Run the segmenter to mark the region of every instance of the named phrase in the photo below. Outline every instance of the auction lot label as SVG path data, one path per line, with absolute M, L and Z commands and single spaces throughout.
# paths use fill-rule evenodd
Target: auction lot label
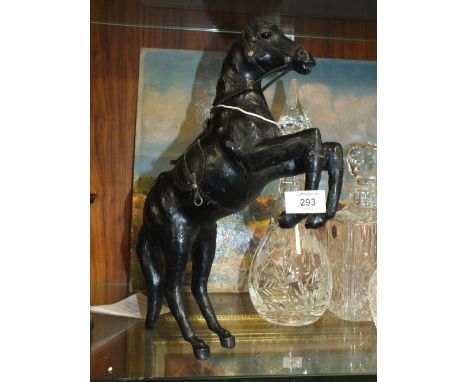
M 311 190 L 309 191 L 285 191 L 285 197 L 286 213 L 301 213 L 305 214 L 318 213 L 326 213 L 326 205 L 325 190 Z

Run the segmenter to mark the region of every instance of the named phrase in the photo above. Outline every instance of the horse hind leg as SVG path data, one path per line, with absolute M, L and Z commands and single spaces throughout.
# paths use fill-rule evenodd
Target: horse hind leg
M 212 263 L 215 255 L 217 229 L 216 222 L 205 226 L 201 228 L 195 240 L 192 252 L 192 275 L 191 290 L 204 317 L 210 330 L 214 332 L 218 335 L 221 345 L 226 348 L 233 348 L 235 345 L 235 337 L 227 330 L 220 326 L 211 304 L 207 291 L 207 285 Z
M 182 289 L 182 285 L 189 253 L 191 251 L 193 243 L 193 237 L 197 234 L 192 226 L 177 222 L 170 228 L 171 237 L 167 237 L 164 241 L 164 251 L 166 262 L 166 276 L 164 288 L 165 296 L 170 310 L 179 325 L 183 338 L 192 345 L 193 352 L 196 358 L 200 360 L 206 360 L 210 355 L 210 348 L 204 341 L 198 338 L 189 321 L 185 311 L 184 297 Z
M 147 292 L 147 311 L 145 328 L 152 329 L 159 316 L 161 309 L 163 297 L 163 288 L 164 266 L 162 260 L 162 255 L 159 247 L 156 246 L 149 238 L 142 227 L 141 229 L 138 238 L 136 249 L 137 254 L 146 284 Z

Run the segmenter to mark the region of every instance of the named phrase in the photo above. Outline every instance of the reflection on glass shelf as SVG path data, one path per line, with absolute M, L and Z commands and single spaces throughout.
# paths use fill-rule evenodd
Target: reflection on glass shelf
M 189 347 L 165 340 L 162 336 L 156 335 L 149 340 L 150 348 L 146 358 L 150 361 L 145 376 L 150 377 L 170 376 L 174 377 L 205 376 L 284 375 L 351 374 L 376 373 L 376 354 L 373 350 L 371 334 L 367 332 L 366 328 L 345 328 L 341 333 L 319 334 L 314 333 L 314 324 L 308 330 L 301 333 L 277 333 L 274 328 L 269 328 L 268 333 L 241 332 L 240 328 L 236 328 L 236 348 L 231 352 L 219 346 L 217 339 L 213 338 L 206 342 L 211 346 L 212 355 L 207 361 L 201 362 L 194 359 Z M 244 321 L 244 325 L 253 326 L 254 323 L 248 323 Z
M 161 317 L 154 330 L 144 330 L 144 320 L 96 315 L 95 328 L 92 334 L 92 378 L 190 377 L 223 376 L 336 375 L 361 375 L 376 374 L 376 329 L 372 322 L 353 323 L 341 320 L 329 312 L 313 324 L 301 327 L 276 326 L 265 321 L 256 314 L 247 294 L 212 294 L 212 301 L 222 325 L 230 330 L 236 337 L 236 347 L 232 349 L 221 348 L 216 335 L 209 331 L 192 298 L 187 296 L 187 304 L 191 312 L 190 319 L 199 337 L 211 346 L 211 356 L 206 362 L 194 359 L 191 346 L 181 339 L 177 324 L 170 314 Z M 99 347 L 93 346 L 99 340 Z M 106 336 L 101 335 L 107 330 Z M 113 329 L 117 335 L 112 335 Z

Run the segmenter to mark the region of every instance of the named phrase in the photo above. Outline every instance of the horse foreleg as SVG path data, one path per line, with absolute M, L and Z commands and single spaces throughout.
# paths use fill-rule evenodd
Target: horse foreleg
M 307 151 L 302 170 L 305 174 L 305 179 L 304 190 L 318 190 L 321 178 L 321 173 L 323 165 L 323 148 L 320 133 L 318 129 L 313 129 L 314 136 L 308 151 Z M 306 218 L 307 215 L 301 214 L 288 214 L 284 212 L 278 217 L 278 223 L 281 228 L 291 228 Z
M 136 249 L 137 254 L 141 267 L 146 284 L 148 301 L 147 303 L 146 328 L 151 329 L 158 318 L 160 313 L 163 299 L 162 289 L 164 270 L 160 250 L 151 241 L 142 228 L 139 234 Z
M 336 213 L 340 199 L 343 177 L 343 152 L 342 147 L 339 143 L 331 142 L 325 142 L 323 146 L 325 158 L 325 169 L 328 173 L 328 192 L 326 206 L 326 213 L 322 214 L 316 214 L 312 215 L 307 219 L 305 224 L 306 228 L 318 228 L 326 223 L 326 221 L 334 217 Z
M 186 224 L 179 222 L 174 222 L 170 230 L 172 234 L 170 238 L 166 238 L 164 250 L 166 261 L 166 277 L 164 290 L 167 302 L 170 310 L 179 325 L 183 338 L 191 344 L 193 349 L 194 354 L 197 359 L 204 360 L 208 358 L 210 353 L 210 347 L 195 335 L 196 334 L 189 322 L 186 315 L 183 297 L 182 284 L 188 258 L 189 252 L 192 248 L 194 232 L 193 228 Z
M 221 327 L 218 321 L 215 313 L 212 307 L 207 291 L 207 285 L 212 263 L 215 255 L 217 227 L 214 223 L 201 228 L 195 240 L 192 253 L 192 279 L 191 286 L 192 292 L 205 319 L 210 330 L 217 334 L 223 347 L 232 348 L 235 346 L 235 337 L 227 330 Z
M 253 171 L 261 171 L 274 166 L 281 165 L 288 161 L 295 160 L 307 161 L 311 155 L 321 157 L 324 155 L 320 152 L 322 146 L 319 129 L 313 128 L 287 135 L 282 135 L 271 138 L 267 138 L 256 144 L 244 141 L 242 145 L 236 145 L 230 141 L 226 141 L 226 147 L 233 152 L 247 169 Z

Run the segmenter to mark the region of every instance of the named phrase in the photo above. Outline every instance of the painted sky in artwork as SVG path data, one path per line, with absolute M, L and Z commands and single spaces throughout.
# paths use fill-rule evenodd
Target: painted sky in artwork
M 155 176 L 160 172 L 170 168 L 169 161 L 177 158 L 202 130 L 203 122 L 208 116 L 210 106 L 215 95 L 216 84 L 225 53 L 178 50 L 154 49 L 143 49 L 141 53 L 139 95 L 136 140 L 134 180 L 141 175 L 150 175 Z M 265 95 L 270 106 L 279 93 L 287 91 L 291 78 L 297 78 L 303 107 L 315 127 L 320 128 L 323 141 L 338 141 L 344 146 L 353 142 L 376 142 L 376 79 L 377 71 L 375 62 L 323 59 L 317 58 L 317 64 L 310 75 L 304 76 L 294 73 L 290 73 L 268 89 Z M 273 109 L 273 114 L 278 118 L 282 107 Z

